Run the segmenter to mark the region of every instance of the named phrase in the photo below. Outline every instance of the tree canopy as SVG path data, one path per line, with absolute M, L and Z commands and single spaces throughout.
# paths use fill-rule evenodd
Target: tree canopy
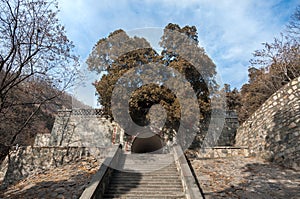
M 263 44 L 263 48 L 254 52 L 253 57 L 250 61 L 251 66 L 249 67 L 248 72 L 249 79 L 248 83 L 244 84 L 241 89 L 241 101 L 242 105 L 239 110 L 239 117 L 241 122 L 245 121 L 257 109 L 274 93 L 283 86 L 295 78 L 300 76 L 300 39 L 299 35 L 300 23 L 300 6 L 298 6 L 295 11 L 286 27 L 286 30 L 278 37 L 274 38 L 274 41 L 270 43 L 267 42 Z
M 218 87 L 215 80 L 216 66 L 199 45 L 197 34 L 197 30 L 195 26 L 186 26 L 182 28 L 175 24 L 170 23 L 164 29 L 164 34 L 162 35 L 160 45 L 163 49 L 161 53 L 157 52 L 151 47 L 150 43 L 143 38 L 136 37 L 129 37 L 125 31 L 121 30 L 117 30 L 112 33 L 106 38 L 100 39 L 93 48 L 87 60 L 89 69 L 103 75 L 100 80 L 95 82 L 94 84 L 99 95 L 99 101 L 106 113 L 115 116 L 112 112 L 112 96 L 115 91 L 116 84 L 121 85 L 123 80 L 122 77 L 130 71 L 134 70 L 130 83 L 126 80 L 122 86 L 136 89 L 130 90 L 130 98 L 128 102 L 130 115 L 133 121 L 140 126 L 144 126 L 150 123 L 149 111 L 153 105 L 157 104 L 165 109 L 167 117 L 164 127 L 160 131 L 172 138 L 180 125 L 190 128 L 189 124 L 180 122 L 182 117 L 198 111 L 189 109 L 182 110 L 183 106 L 192 104 L 188 96 L 183 100 L 182 96 L 186 95 L 186 88 L 180 86 L 187 85 L 191 87 L 196 99 L 199 116 L 198 121 L 203 124 L 205 120 L 209 117 L 211 109 L 210 98 L 213 93 Z M 146 65 L 155 68 L 156 72 L 142 68 Z M 168 82 L 177 92 L 165 86 L 162 82 Z M 159 82 L 144 84 L 146 82 L 150 82 L 154 79 L 158 79 Z M 182 82 L 177 82 L 181 78 L 185 80 Z M 160 118 L 160 115 L 155 116 Z

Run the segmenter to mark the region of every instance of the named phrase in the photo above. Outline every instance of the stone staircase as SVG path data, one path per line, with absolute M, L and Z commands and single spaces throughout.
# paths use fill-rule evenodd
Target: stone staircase
M 119 161 L 118 169 L 113 170 L 112 176 L 109 183 L 108 187 L 105 192 L 103 198 L 186 198 L 186 196 L 183 189 L 183 185 L 177 167 L 175 163 L 173 154 L 122 154 Z

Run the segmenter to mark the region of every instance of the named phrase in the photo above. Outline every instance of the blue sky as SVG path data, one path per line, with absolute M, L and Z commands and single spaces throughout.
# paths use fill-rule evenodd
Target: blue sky
M 236 87 L 240 88 L 243 84 L 247 82 L 247 70 L 254 51 L 262 47 L 261 43 L 266 42 L 272 42 L 273 38 L 278 35 L 284 28 L 295 8 L 300 2 L 299 0 L 271 0 L 267 1 L 257 0 L 166 0 L 97 0 L 58 0 L 61 11 L 59 17 L 62 24 L 66 26 L 67 34 L 76 46 L 76 52 L 80 54 L 82 62 L 84 63 L 93 46 L 100 38 L 107 37 L 109 33 L 117 29 L 123 29 L 127 31 L 152 27 L 162 29 L 169 23 L 175 23 L 181 26 L 190 25 L 194 25 L 197 27 L 200 44 L 217 66 L 218 72 L 223 82 L 231 84 L 232 88 Z M 87 80 L 86 87 L 78 88 L 74 91 L 75 95 L 83 101 L 91 105 L 95 106 L 96 100 L 93 93 L 95 92 L 90 84 L 98 77 L 89 73 Z M 86 66 L 82 63 L 82 69 L 85 70 Z

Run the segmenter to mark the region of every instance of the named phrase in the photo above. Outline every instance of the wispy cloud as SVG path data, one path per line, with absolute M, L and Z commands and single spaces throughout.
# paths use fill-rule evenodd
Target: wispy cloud
M 274 0 L 270 1 L 252 0 L 190 0 L 192 1 L 180 0 L 176 1 L 170 0 L 147 0 L 143 1 L 135 0 L 103 0 L 99 1 L 93 0 L 59 0 L 61 11 L 60 17 L 63 24 L 65 24 L 70 38 L 75 42 L 78 52 L 84 61 L 94 45 L 100 38 L 105 37 L 111 32 L 120 28 L 127 30 L 149 27 L 158 27 L 162 28 L 170 22 L 179 24 L 180 26 L 189 25 L 194 25 L 198 28 L 200 45 L 203 46 L 209 55 L 217 65 L 219 71 L 224 83 L 229 83 L 234 87 L 239 87 L 247 81 L 247 69 L 249 65 L 248 61 L 251 57 L 254 50 L 261 48 L 261 42 L 270 41 L 283 30 L 284 26 L 298 3 L 298 0 Z

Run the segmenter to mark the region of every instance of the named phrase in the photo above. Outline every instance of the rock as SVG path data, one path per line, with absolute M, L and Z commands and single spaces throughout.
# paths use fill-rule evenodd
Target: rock
M 60 193 L 64 193 L 65 192 L 65 188 L 61 187 L 54 190 L 54 192 L 56 192 L 60 194 Z
M 35 183 L 31 183 L 29 184 L 24 187 L 23 187 L 22 191 L 29 189 L 37 185 Z
M 51 198 L 55 198 L 58 194 L 57 192 L 53 192 L 50 194 Z
M 63 194 L 59 194 L 59 196 L 58 194 L 56 198 L 59 199 L 65 199 L 65 196 Z

